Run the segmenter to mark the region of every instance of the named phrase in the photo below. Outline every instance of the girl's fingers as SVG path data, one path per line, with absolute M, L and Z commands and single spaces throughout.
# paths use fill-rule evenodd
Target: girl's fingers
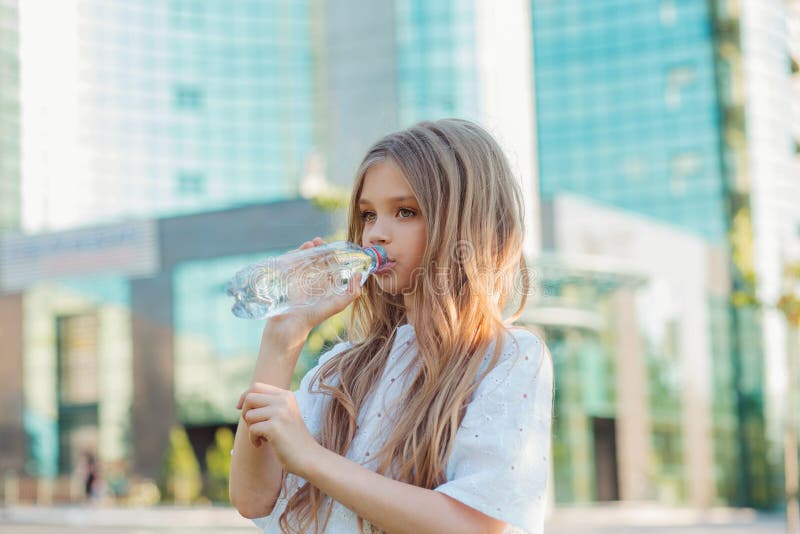
M 249 433 L 249 438 L 252 445 L 257 448 L 261 446 L 261 444 L 265 442 L 265 439 L 261 436 L 255 433 L 251 430 Z
M 249 391 L 244 398 L 239 409 L 246 413 L 249 410 L 260 408 L 274 403 L 275 396 L 270 394 L 260 393 Z
M 317 246 L 325 244 L 325 242 L 321 237 L 316 237 L 311 240 L 304 242 L 297 250 L 303 250 Z
M 361 273 L 357 273 L 356 275 L 350 278 L 344 291 L 341 291 L 335 298 L 331 300 L 331 307 L 328 314 L 326 317 L 336 314 L 344 309 L 357 298 L 360 296 L 361 292 L 360 282 L 363 275 Z
M 357 273 L 351 280 L 351 286 L 350 291 L 353 296 L 357 297 L 360 295 L 362 287 L 361 286 L 361 282 L 363 277 L 363 273 Z
M 358 275 L 362 273 L 356 273 L 350 280 L 347 285 L 347 293 L 351 296 L 355 295 L 356 290 L 357 285 L 358 287 Z
M 237 409 L 241 410 L 247 396 L 250 391 L 250 389 L 246 390 L 241 394 L 236 406 Z
M 250 409 L 244 414 L 244 418 L 247 423 L 251 425 L 263 421 L 267 421 L 275 416 L 275 409 L 270 406 Z
M 261 446 L 261 444 L 269 441 L 268 435 L 268 431 L 270 427 L 270 421 L 263 421 L 249 426 L 249 437 L 252 445 L 257 448 Z
M 274 385 L 260 382 L 256 382 L 251 385 L 250 391 L 255 393 L 266 394 L 274 394 L 286 391 Z

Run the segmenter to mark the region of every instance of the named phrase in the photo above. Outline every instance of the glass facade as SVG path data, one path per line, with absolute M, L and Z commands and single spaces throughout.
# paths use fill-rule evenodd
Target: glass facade
M 598 422 L 614 423 L 616 398 L 614 380 L 616 363 L 611 349 L 614 344 L 607 329 L 588 326 L 549 324 L 539 324 L 553 360 L 555 383 L 552 453 L 554 498 L 557 504 L 619 499 L 618 482 L 615 472 L 598 472 L 597 465 L 609 465 L 616 460 L 616 445 L 605 432 L 596 432 Z M 567 269 L 544 263 L 536 266 L 541 275 L 541 293 L 532 307 L 541 310 L 549 308 L 574 310 L 599 318 L 608 311 L 608 295 L 613 286 L 586 276 L 577 277 Z
M 82 0 L 74 14 L 77 31 L 74 100 L 65 102 L 77 119 L 75 135 L 78 142 L 68 175 L 59 178 L 69 184 L 60 203 L 30 219 L 29 230 L 61 228 L 133 217 L 155 217 L 215 210 L 235 205 L 298 197 L 300 179 L 314 143 L 313 84 L 309 0 L 264 2 L 197 2 L 186 0 L 127 2 L 120 0 Z M 40 135 L 30 141 L 32 152 L 52 150 L 62 140 Z M 31 105 L 40 97 L 30 94 Z
M 584 195 L 613 206 L 654 217 L 718 242 L 724 239 L 726 231 L 723 197 L 723 176 L 719 161 L 720 130 L 716 97 L 712 29 L 707 3 L 690 0 L 608 0 L 588 3 L 580 0 L 532 0 L 532 15 L 540 193 L 544 201 L 563 191 Z
M 553 423 L 554 442 L 553 449 L 555 499 L 557 503 L 589 502 L 601 499 L 600 478 L 595 470 L 595 466 L 610 458 L 595 458 L 595 446 L 598 440 L 594 432 L 593 421 L 602 419 L 607 420 L 614 418 L 614 365 L 613 358 L 598 332 L 572 328 L 546 328 L 547 343 L 552 355 L 556 379 L 555 404 L 558 408 Z M 605 500 L 619 499 L 618 494 Z
M 475 120 L 479 119 L 478 70 L 476 59 L 477 42 L 475 14 L 475 0 L 448 0 L 433 2 L 421 0 L 395 0 L 397 41 L 397 85 L 401 128 L 422 120 L 433 120 L 446 117 L 461 117 Z
M 734 279 L 708 295 L 711 375 L 703 394 L 711 399 L 709 427 L 711 432 L 715 502 L 765 507 L 774 502 L 764 423 L 764 357 L 760 311 L 734 303 L 730 292 L 747 293 L 753 249 L 738 247 L 735 240 L 753 242 L 750 222 L 737 230 L 733 220 L 750 205 L 743 103 L 735 99 L 745 93 L 737 66 L 741 59 L 738 19 L 719 7 L 725 2 L 698 2 L 687 0 L 606 0 L 598 3 L 575 0 L 532 0 L 532 17 L 540 195 L 545 203 L 563 192 L 581 195 L 625 212 L 637 213 L 700 237 L 721 253 L 714 277 Z M 707 498 L 686 483 L 693 465 L 689 451 L 696 444 L 697 428 L 689 416 L 693 394 L 684 376 L 679 321 L 667 315 L 657 331 L 642 329 L 649 393 L 649 421 L 652 455 L 653 497 L 665 502 L 685 502 Z M 557 426 L 556 441 L 562 431 L 572 447 L 573 426 Z M 588 493 L 559 494 L 557 498 L 582 500 Z M 575 454 L 574 450 L 561 452 L 563 459 Z M 563 465 L 556 463 L 556 479 Z
M 189 262 L 179 265 L 173 272 L 175 379 L 175 390 L 179 421 L 184 424 L 202 425 L 236 421 L 238 412 L 230 400 L 247 387 L 258 351 L 263 322 L 238 320 L 230 311 L 230 298 L 224 293 L 224 285 L 233 273 L 245 265 L 261 260 L 270 253 L 230 257 L 205 261 Z
M 0 235 L 5 231 L 18 230 L 20 222 L 20 106 L 19 100 L 18 19 L 17 0 L 0 0 Z

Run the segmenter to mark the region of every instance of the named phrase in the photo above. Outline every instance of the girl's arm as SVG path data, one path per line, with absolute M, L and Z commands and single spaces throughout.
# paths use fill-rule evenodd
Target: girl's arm
M 229 486 L 229 494 L 231 502 L 241 515 L 247 518 L 256 518 L 265 516 L 270 513 L 279 493 L 282 477 L 282 466 L 278 459 L 272 446 L 267 443 L 257 447 L 251 442 L 246 421 L 240 416 L 232 453 Z M 297 328 L 273 319 L 266 324 L 263 332 L 259 354 L 254 373 L 252 383 L 265 383 L 288 390 L 296 363 L 308 334 L 303 328 Z
M 552 363 L 542 342 L 532 334 L 520 340 L 525 358 L 509 358 L 495 369 L 496 377 L 506 377 L 508 383 L 503 387 L 486 387 L 481 402 L 468 409 L 461 424 L 465 427 L 482 425 L 483 416 L 499 404 L 522 406 L 518 411 L 489 428 L 496 434 L 509 431 L 520 438 L 501 445 L 491 432 L 481 431 L 481 440 L 471 438 L 454 449 L 454 454 L 460 450 L 462 459 L 489 454 L 499 460 L 495 466 L 457 462 L 453 480 L 447 482 L 440 491 L 424 489 L 388 478 L 323 447 L 309 433 L 294 395 L 290 391 L 267 384 L 260 384 L 259 407 L 243 410 L 248 426 L 250 440 L 267 440 L 284 469 L 306 480 L 332 498 L 383 530 L 393 533 L 460 532 L 503 532 L 510 524 L 527 527 L 529 531 L 540 531 L 543 523 L 543 500 L 546 484 L 552 410 Z M 467 478 L 482 483 L 481 490 L 492 504 L 479 498 L 473 499 L 474 508 L 446 495 L 458 489 L 458 481 Z M 490 517 L 495 507 L 504 521 Z M 522 502 L 519 497 L 529 494 L 533 502 Z M 514 470 L 514 466 L 527 468 Z
M 250 440 L 256 442 L 263 441 L 275 453 L 278 463 L 288 472 L 299 476 L 383 530 L 392 533 L 409 533 L 413 534 L 441 532 L 487 533 L 502 532 L 506 524 L 468 506 L 438 491 L 425 489 L 380 475 L 320 445 L 309 432 L 293 392 L 268 384 L 258 384 L 258 407 L 243 407 L 243 416 L 248 426 Z M 250 516 L 265 515 L 258 508 Z
M 248 395 L 258 397 L 264 390 L 273 387 L 289 390 L 292 375 L 303 346 L 312 328 L 327 318 L 341 311 L 360 295 L 361 274 L 350 279 L 348 291 L 326 299 L 313 306 L 299 308 L 283 315 L 271 318 L 264 327 L 259 354 Z M 242 409 L 233 448 L 229 481 L 229 495 L 234 506 L 244 517 L 253 518 L 267 516 L 272 510 L 280 491 L 283 468 L 273 445 L 254 435 L 244 416 L 250 409 L 262 407 L 258 400 L 245 400 L 245 394 L 236 408 Z M 300 251 L 325 244 L 324 240 L 318 237 L 299 246 Z
M 503 533 L 507 523 L 488 516 L 438 491 L 426 489 L 385 477 L 319 445 L 312 461 L 307 463 L 307 470 L 300 475 L 328 495 L 384 531 L 394 534 L 399 533 L 417 534 L 450 532 L 469 533 Z

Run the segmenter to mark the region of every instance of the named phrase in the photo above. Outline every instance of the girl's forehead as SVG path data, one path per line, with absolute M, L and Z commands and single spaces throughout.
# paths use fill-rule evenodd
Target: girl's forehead
M 412 201 L 415 197 L 412 189 L 399 166 L 391 160 L 384 160 L 373 165 L 366 171 L 359 193 L 359 202 L 370 202 L 383 201 L 387 199 L 406 199 L 410 196 Z

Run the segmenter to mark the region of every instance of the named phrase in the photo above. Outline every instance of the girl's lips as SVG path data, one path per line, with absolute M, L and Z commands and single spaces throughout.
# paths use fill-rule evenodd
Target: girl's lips
M 377 270 L 376 269 L 375 273 L 381 273 L 386 271 L 392 268 L 396 263 L 395 261 L 391 260 L 388 261 L 388 262 L 383 265 Z

